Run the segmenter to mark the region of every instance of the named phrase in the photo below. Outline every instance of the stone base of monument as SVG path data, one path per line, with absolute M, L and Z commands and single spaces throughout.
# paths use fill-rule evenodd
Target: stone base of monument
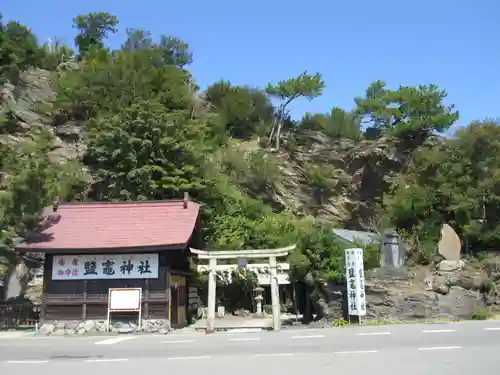
M 390 267 L 381 267 L 370 270 L 370 276 L 376 278 L 386 279 L 393 280 L 407 280 L 409 276 L 409 272 L 407 268 L 403 267 L 398 268 Z
M 461 260 L 443 260 L 439 263 L 438 263 L 436 267 L 438 271 L 446 272 L 457 271 L 462 270 L 465 266 L 466 265 L 465 261 Z

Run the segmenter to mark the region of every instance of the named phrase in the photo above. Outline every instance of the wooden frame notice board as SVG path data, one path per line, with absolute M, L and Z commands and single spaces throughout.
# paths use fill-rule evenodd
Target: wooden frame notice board
M 138 326 L 141 330 L 142 310 L 142 288 L 110 288 L 108 294 L 108 304 L 107 323 L 107 327 L 108 333 L 110 329 L 110 325 L 111 313 L 116 312 L 138 312 Z

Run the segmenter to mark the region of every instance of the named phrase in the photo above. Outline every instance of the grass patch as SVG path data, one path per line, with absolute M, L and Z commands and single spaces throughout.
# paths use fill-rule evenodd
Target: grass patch
M 332 321 L 332 327 L 340 328 L 350 326 L 377 326 L 394 325 L 417 324 L 442 323 L 458 322 L 461 319 L 443 318 L 437 319 L 428 319 L 410 320 L 406 320 L 376 319 L 363 321 L 361 324 L 351 323 L 342 319 Z
M 489 309 L 485 308 L 481 308 L 473 311 L 471 318 L 473 320 L 487 320 L 491 319 L 494 315 Z

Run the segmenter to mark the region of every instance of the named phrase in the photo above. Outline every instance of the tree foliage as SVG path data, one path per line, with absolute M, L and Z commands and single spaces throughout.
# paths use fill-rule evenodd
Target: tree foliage
M 137 102 L 117 113 L 91 119 L 87 129 L 87 163 L 98 166 L 97 175 L 100 181 L 92 195 L 96 200 L 158 200 L 178 197 L 184 191 L 195 193 L 204 188 L 204 184 L 200 170 L 201 160 L 198 160 L 203 145 L 199 143 L 198 132 L 203 132 L 203 124 L 195 120 L 186 119 L 182 113 L 169 111 L 159 102 L 151 100 Z
M 271 124 L 274 119 L 274 109 L 269 99 L 263 91 L 246 87 L 233 86 L 230 82 L 220 81 L 208 87 L 204 94 L 205 99 L 212 105 L 214 110 L 219 114 L 224 122 L 227 134 L 235 138 L 244 139 L 248 139 L 257 134 L 261 136 L 266 135 Z
M 322 132 L 326 135 L 334 139 L 344 139 L 346 138 L 356 140 L 361 138 L 361 117 L 355 113 L 351 112 L 347 112 L 340 108 L 334 107 L 330 113 L 326 114 L 316 114 L 306 113 L 299 124 L 300 129 L 305 130 L 310 130 Z
M 17 241 L 30 235 L 38 226 L 42 217 L 44 209 L 56 199 L 76 199 L 84 190 L 83 177 L 78 168 L 72 163 L 61 165 L 53 163 L 48 156 L 51 148 L 52 136 L 49 132 L 43 131 L 31 139 L 20 144 L 12 141 L 9 137 L 4 135 L 0 135 L 0 156 L 1 168 L 0 181 L 2 188 L 0 192 L 0 256 Z M 5 271 L 0 260 L 0 275 Z
M 298 77 L 280 81 L 276 84 L 267 84 L 266 93 L 271 96 L 281 101 L 277 110 L 277 114 L 269 137 L 269 142 L 272 142 L 273 136 L 275 140 L 275 147 L 278 151 L 280 148 L 281 133 L 288 107 L 294 100 L 303 97 L 310 100 L 321 95 L 325 86 L 325 84 L 320 73 L 312 75 L 305 71 L 298 76 Z
M 19 78 L 20 72 L 27 69 L 38 65 L 40 61 L 40 50 L 37 45 L 37 42 L 35 37 L 28 28 L 14 21 L 3 24 L 1 12 L 0 14 L 0 83 L 5 80 L 9 80 L 15 83 Z
M 122 50 L 129 52 L 133 52 L 143 50 L 156 50 L 161 58 L 164 65 L 172 65 L 181 68 L 192 63 L 192 53 L 191 53 L 188 45 L 181 40 L 175 37 L 162 35 L 158 43 L 154 43 L 150 32 L 139 29 L 127 29 L 127 38 L 125 42 L 122 46 Z
M 117 29 L 118 21 L 116 17 L 106 12 L 92 12 L 88 14 L 76 16 L 73 20 L 73 27 L 79 32 L 75 38 L 75 43 L 79 50 L 79 51 L 82 56 L 88 53 L 92 48 L 99 49 L 104 48 L 104 39 L 111 33 L 116 33 Z
M 387 89 L 384 81 L 376 81 L 367 88 L 364 98 L 355 98 L 357 107 L 355 113 L 362 116 L 371 125 L 397 136 L 414 140 L 419 144 L 432 132 L 444 132 L 459 118 L 459 112 L 454 110 L 454 105 L 446 105 L 442 102 L 447 96 L 446 91 L 440 89 L 435 85 L 420 85 L 416 87 L 401 86 L 396 90 Z
M 113 54 L 107 54 L 87 60 L 78 70 L 71 70 L 63 73 L 59 79 L 57 96 L 58 106 L 72 118 L 79 119 L 88 119 L 103 113 L 117 113 L 123 108 L 127 108 L 138 99 L 156 99 L 172 110 L 185 110 L 191 102 L 193 88 L 190 84 L 190 76 L 187 71 L 179 69 L 174 66 L 164 64 L 161 52 L 154 48 L 134 52 L 118 51 Z

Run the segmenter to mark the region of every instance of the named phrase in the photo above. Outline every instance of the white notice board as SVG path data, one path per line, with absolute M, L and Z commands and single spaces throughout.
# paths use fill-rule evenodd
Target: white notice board
M 136 311 L 141 311 L 142 288 L 109 288 L 109 311 L 117 312 Z

